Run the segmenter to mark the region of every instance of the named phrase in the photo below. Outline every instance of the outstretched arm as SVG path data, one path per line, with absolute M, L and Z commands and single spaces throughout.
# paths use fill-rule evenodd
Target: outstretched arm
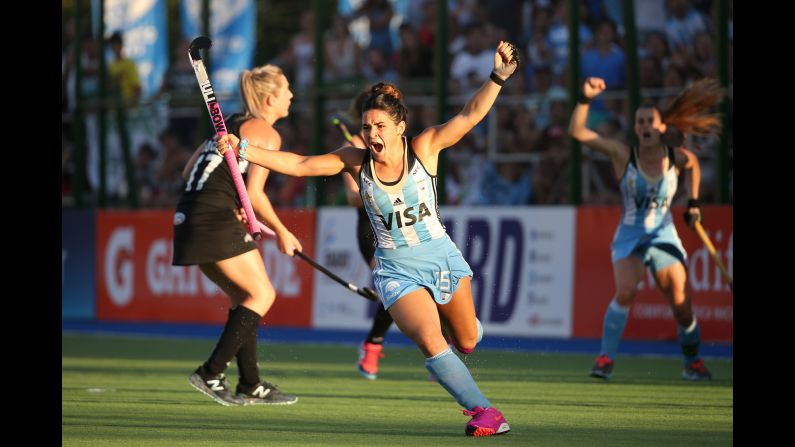
M 452 146 L 483 119 L 494 103 L 504 81 L 513 74 L 519 65 L 519 61 L 516 46 L 502 40 L 497 47 L 494 56 L 494 68 L 491 76 L 469 100 L 458 114 L 445 123 L 427 128 L 413 140 L 413 146 L 422 159 L 437 154 L 445 148 Z
M 318 176 L 328 176 L 337 174 L 344 170 L 345 164 L 337 151 L 327 154 L 312 156 L 305 156 L 293 153 L 280 151 L 273 151 L 257 146 L 249 144 L 242 148 L 238 147 L 240 140 L 232 134 L 227 134 L 219 139 L 217 146 L 219 153 L 223 154 L 228 150 L 227 143 L 233 146 L 238 157 L 270 170 L 295 177 Z
M 217 147 L 222 156 L 228 148 L 226 144 L 231 144 L 239 158 L 243 158 L 250 162 L 276 172 L 296 177 L 319 176 L 329 176 L 337 174 L 351 166 L 361 163 L 361 149 L 346 146 L 326 154 L 310 156 L 304 156 L 289 152 L 269 150 L 250 144 L 243 148 L 238 147 L 240 140 L 232 134 L 227 134 L 219 139 Z
M 619 141 L 602 137 L 597 133 L 587 128 L 586 124 L 591 100 L 605 90 L 606 86 L 604 80 L 600 78 L 590 77 L 584 82 L 582 90 L 582 96 L 578 101 L 572 113 L 569 128 L 569 135 L 592 149 L 605 154 L 611 160 L 616 175 L 620 177 L 629 158 L 629 149 L 626 145 Z

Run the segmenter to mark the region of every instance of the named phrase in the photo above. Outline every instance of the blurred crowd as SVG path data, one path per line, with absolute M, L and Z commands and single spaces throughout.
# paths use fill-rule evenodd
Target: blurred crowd
M 570 192 L 567 92 L 568 52 L 567 2 L 563 0 L 449 0 L 447 49 L 449 112 L 455 113 L 490 74 L 494 49 L 500 40 L 512 41 L 522 50 L 522 68 L 507 82 L 491 114 L 453 148 L 447 150 L 446 204 L 466 205 L 569 204 Z M 324 80 L 331 92 L 327 101 L 326 148 L 332 150 L 344 143 L 331 121 L 331 116 L 348 108 L 348 103 L 362 85 L 386 80 L 400 85 L 410 110 L 408 136 L 438 121 L 434 98 L 436 19 L 435 0 L 340 0 L 323 36 Z M 634 1 L 641 97 L 663 108 L 687 83 L 705 77 L 716 77 L 715 0 L 638 0 Z M 179 194 L 181 168 L 208 132 L 206 114 L 185 49 L 187 42 L 180 42 L 160 92 L 151 101 L 166 104 L 166 117 L 151 140 L 133 146 L 132 157 L 143 207 L 174 207 Z M 620 0 L 585 0 L 580 2 L 580 77 L 597 76 L 606 80 L 608 91 L 592 104 L 588 126 L 606 137 L 629 141 L 633 124 L 628 121 L 626 44 Z M 289 117 L 277 123 L 285 149 L 304 154 L 310 147 L 312 112 L 308 94 L 313 80 L 313 11 L 303 12 L 289 45 L 269 62 L 284 68 L 295 96 Z M 620 204 L 618 184 L 608 160 L 583 148 L 582 195 L 585 204 Z M 63 95 L 64 129 L 62 140 L 63 196 L 70 197 L 75 170 L 70 114 L 74 105 L 74 76 L 69 45 L 64 45 Z M 305 180 L 272 174 L 266 188 L 274 207 L 303 207 L 307 191 Z M 714 201 L 718 179 L 716 171 L 717 141 L 689 139 L 683 143 L 696 152 L 702 164 L 702 201 Z M 96 42 L 88 35 L 83 37 L 83 93 L 89 98 L 96 94 L 97 58 Z M 344 205 L 344 189 L 340 178 L 322 180 L 324 196 L 317 203 Z M 733 78 L 732 14 L 729 1 L 728 56 L 730 86 Z M 66 26 L 65 40 L 75 39 Z

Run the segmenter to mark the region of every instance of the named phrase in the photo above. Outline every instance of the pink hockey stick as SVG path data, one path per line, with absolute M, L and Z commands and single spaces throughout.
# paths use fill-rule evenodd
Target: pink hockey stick
M 200 50 L 210 48 L 212 44 L 211 40 L 205 36 L 199 36 L 192 41 L 189 48 L 189 57 L 204 98 L 211 120 L 219 138 L 228 133 L 225 123 L 202 58 Z M 260 239 L 262 235 L 244 184 L 233 149 L 227 151 L 223 154 L 230 169 L 237 192 L 243 206 L 248 223 L 249 232 L 255 240 Z

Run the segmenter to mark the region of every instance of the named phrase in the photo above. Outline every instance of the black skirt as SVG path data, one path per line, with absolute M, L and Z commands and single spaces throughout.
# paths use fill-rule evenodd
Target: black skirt
M 194 265 L 212 263 L 242 254 L 257 248 L 251 236 L 243 225 L 237 219 L 232 209 L 209 209 L 205 207 L 201 210 L 176 210 L 174 218 L 173 256 L 172 265 Z

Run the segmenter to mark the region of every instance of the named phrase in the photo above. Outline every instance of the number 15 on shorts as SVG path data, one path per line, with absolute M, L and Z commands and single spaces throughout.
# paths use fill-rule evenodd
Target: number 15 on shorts
M 434 271 L 435 277 L 435 284 L 441 293 L 441 295 L 436 301 L 440 304 L 445 304 L 450 301 L 452 295 L 451 290 L 450 271 Z

